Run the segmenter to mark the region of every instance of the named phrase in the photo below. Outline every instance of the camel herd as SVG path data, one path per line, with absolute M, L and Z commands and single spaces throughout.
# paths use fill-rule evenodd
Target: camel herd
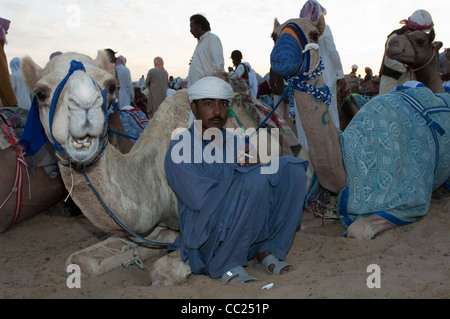
M 26 157 L 19 143 L 9 146 L 1 135 L 0 159 L 4 168 L 0 178 L 1 185 L 16 185 L 16 174 L 21 174 L 22 199 L 16 201 L 14 191 L 0 209 L 0 232 L 5 231 L 13 224 L 41 212 L 69 195 L 85 216 L 97 227 L 105 231 L 118 233 L 115 240 L 120 241 L 126 234 L 123 227 L 111 215 L 111 211 L 128 228 L 155 242 L 169 242 L 177 236 L 178 224 L 177 201 L 165 178 L 164 160 L 173 130 L 187 127 L 189 115 L 189 103 L 186 90 L 179 91 L 165 100 L 149 124 L 135 144 L 115 136 L 109 136 L 109 141 L 101 142 L 106 124 L 117 130 L 123 130 L 117 114 L 107 118 L 103 107 L 112 104 L 114 91 L 108 89 L 116 85 L 114 65 L 109 62 L 105 52 L 101 49 L 95 59 L 75 52 L 66 53 L 51 60 L 43 69 L 29 57 L 23 58 L 22 69 L 26 84 L 38 98 L 39 117 L 47 138 L 51 142 L 60 144 L 64 152 L 56 151 L 60 175 L 53 179 L 41 168 L 26 167 Z M 343 135 L 335 126 L 323 124 L 332 122 L 325 103 L 320 102 L 313 96 L 304 92 L 294 91 L 298 113 L 308 140 L 309 154 L 300 154 L 310 161 L 320 187 L 340 196 L 349 179 L 353 178 L 346 167 L 346 155 L 342 146 Z M 425 84 L 435 93 L 443 92 L 442 85 L 437 75 L 437 54 L 432 45 L 434 34 L 430 35 L 417 31 L 407 36 L 396 38 L 397 44 L 391 46 L 388 55 L 409 65 L 415 69 L 417 79 Z M 152 267 L 152 280 L 154 284 L 163 285 L 184 282 L 189 274 L 189 265 L 182 262 L 177 254 L 166 255 Z M 347 236 L 363 239 L 370 239 L 380 232 L 397 226 L 378 214 L 369 214 L 357 219 L 348 225 Z M 290 20 L 275 28 L 274 32 L 280 35 L 288 23 L 295 23 L 307 36 L 309 42 L 315 42 L 308 36 L 315 32 L 322 33 L 325 27 L 323 15 L 316 26 L 306 19 Z M 244 127 L 258 126 L 241 106 L 234 103 L 233 108 Z M 87 268 L 92 269 L 92 262 L 85 256 L 95 252 L 88 249 L 81 254 L 76 252 L 70 257 L 71 262 L 90 264 Z M 63 86 L 57 103 L 53 102 L 53 94 L 65 77 L 67 82 Z M 1 186 L 0 202 L 11 193 L 10 188 Z M 69 72 L 72 61 L 80 62 L 84 69 Z M 318 87 L 324 86 L 321 75 L 309 81 Z M 311 49 L 311 65 L 317 64 L 318 54 Z M 20 201 L 20 215 L 14 215 Z M 412 58 L 406 52 L 415 51 Z M 414 45 L 424 46 L 418 51 Z M 113 260 L 113 267 L 121 264 Z M 91 270 L 91 274 L 98 274 L 97 270 Z M 444 169 L 444 175 L 449 173 L 449 169 Z M 449 146 L 445 140 L 441 145 Z

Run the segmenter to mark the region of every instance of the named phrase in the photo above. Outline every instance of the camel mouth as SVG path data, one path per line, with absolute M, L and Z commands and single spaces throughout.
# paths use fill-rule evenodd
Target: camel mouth
M 81 138 L 75 138 L 72 136 L 70 136 L 69 141 L 74 148 L 78 150 L 85 149 L 89 149 L 92 145 L 92 137 L 91 137 L 88 135 Z
M 100 143 L 98 138 L 87 135 L 83 137 L 79 138 L 69 135 L 66 140 L 66 147 L 68 154 L 71 159 L 71 161 L 75 163 L 86 164 L 92 161 L 93 158 L 95 158 L 98 152 Z
M 394 60 L 398 58 L 399 57 L 403 56 L 406 50 L 404 47 L 401 51 L 390 49 L 387 51 L 387 55 L 390 59 L 394 59 Z

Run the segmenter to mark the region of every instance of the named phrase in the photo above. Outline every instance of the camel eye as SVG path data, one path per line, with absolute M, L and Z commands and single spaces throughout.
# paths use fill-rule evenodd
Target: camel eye
M 425 46 L 424 45 L 426 41 L 423 39 L 417 39 L 416 42 L 419 47 Z
M 38 92 L 36 95 L 39 102 L 44 102 L 47 98 L 47 97 L 46 93 L 42 92 Z
M 318 33 L 320 32 L 311 32 L 310 35 L 310 41 L 316 43 L 319 41 L 320 34 Z
M 114 93 L 116 90 L 116 86 L 115 85 L 111 85 L 109 88 L 109 92 L 112 93 Z

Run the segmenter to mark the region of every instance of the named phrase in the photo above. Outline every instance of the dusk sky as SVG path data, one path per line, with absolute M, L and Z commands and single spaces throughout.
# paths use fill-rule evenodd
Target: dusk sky
M 230 55 L 233 50 L 239 49 L 245 58 L 262 77 L 270 70 L 270 55 L 273 45 L 271 34 L 275 16 L 282 22 L 298 16 L 304 1 L 292 0 L 243 0 L 230 2 L 214 0 L 207 1 L 195 0 L 107 0 L 18 0 L 12 1 L 0 0 L 0 17 L 12 20 L 5 48 L 8 59 L 30 55 L 42 68 L 47 62 L 50 54 L 55 51 L 77 51 L 95 58 L 99 49 L 111 48 L 127 58 L 134 82 L 152 68 L 154 57 L 161 56 L 170 75 L 186 78 L 189 65 L 197 41 L 189 32 L 189 19 L 192 14 L 203 13 L 211 23 L 212 32 L 220 37 L 224 48 L 225 68 L 232 65 Z M 319 2 L 327 9 L 326 22 L 330 25 L 345 73 L 349 73 L 353 63 L 359 66 L 358 72 L 364 77 L 364 67 L 369 66 L 378 74 L 387 35 L 393 30 L 401 27 L 398 21 L 408 18 L 416 9 L 424 9 L 430 12 L 435 23 L 436 39 L 443 42 L 445 47 L 450 47 L 450 22 L 445 2 L 441 0 L 420 1 L 416 0 L 379 0 L 375 1 L 361 0 L 323 0 Z

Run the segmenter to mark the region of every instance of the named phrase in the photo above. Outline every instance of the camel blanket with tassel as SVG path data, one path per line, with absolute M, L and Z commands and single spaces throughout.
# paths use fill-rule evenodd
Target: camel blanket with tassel
M 435 94 L 426 88 L 413 88 L 399 87 L 396 92 L 376 97 L 364 106 L 356 115 L 341 136 L 347 179 L 346 187 L 340 192 L 336 209 L 346 227 L 354 221 L 372 214 L 377 214 L 398 226 L 407 224 L 426 214 L 429 208 L 432 192 L 442 185 L 450 187 L 450 94 Z

